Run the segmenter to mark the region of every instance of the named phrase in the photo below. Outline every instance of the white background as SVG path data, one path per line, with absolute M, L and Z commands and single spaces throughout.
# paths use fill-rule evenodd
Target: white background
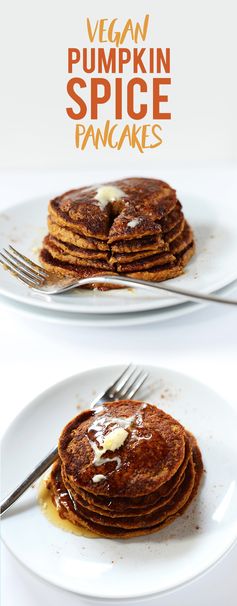
M 225 203 L 225 196 L 237 196 L 237 184 L 234 169 L 237 160 L 236 83 L 235 72 L 236 0 L 200 0 L 194 3 L 189 0 L 141 1 L 130 3 L 126 0 L 113 3 L 106 0 L 68 1 L 44 0 L 40 2 L 8 0 L 5 4 L 0 38 L 2 63 L 1 84 L 1 132 L 0 167 L 7 169 L 1 173 L 0 192 L 0 210 L 23 199 L 68 189 L 77 182 L 77 174 L 94 169 L 119 167 L 121 172 L 142 174 L 145 161 L 153 175 L 169 180 L 177 188 L 185 187 L 200 196 L 220 196 Z M 0 325 L 1 343 L 0 352 L 2 429 L 4 430 L 18 412 L 41 391 L 65 377 L 93 366 L 129 362 L 155 364 L 184 372 L 210 385 L 237 408 L 236 389 L 236 340 L 237 318 L 235 309 L 212 306 L 189 316 L 160 324 L 122 329 L 96 329 L 61 327 L 22 317 L 0 302 Z M 164 145 L 143 155 L 125 148 L 119 153 L 107 149 L 99 153 L 90 149 L 82 153 L 74 148 L 74 125 L 66 115 L 67 50 L 69 46 L 81 47 L 87 45 L 85 18 L 118 17 L 120 25 L 128 17 L 140 20 L 147 11 L 151 15 L 146 45 L 171 48 L 172 83 L 169 105 L 173 116 L 171 122 L 163 123 Z M 45 584 L 25 570 L 3 549 L 2 572 L 2 606 L 49 606 L 53 603 L 70 606 L 90 603 Z M 152 601 L 159 606 L 189 605 L 234 606 L 237 587 L 236 575 L 237 553 L 236 547 L 215 569 L 191 585 L 173 594 Z M 85 175 L 85 183 L 91 182 L 88 171 Z
M 204 382 L 218 392 L 237 409 L 236 374 L 237 359 L 236 350 L 237 318 L 236 308 L 211 305 L 205 309 L 185 317 L 146 326 L 106 329 L 61 326 L 22 316 L 8 308 L 6 304 L 0 303 L 0 323 L 1 345 L 0 352 L 2 419 L 3 430 L 23 407 L 43 390 L 66 377 L 92 367 L 120 363 L 144 363 L 167 367 L 187 374 Z M 4 549 L 2 568 L 2 606 L 43 606 L 49 606 L 56 601 L 59 606 L 87 605 L 85 601 L 47 585 L 22 568 Z M 223 606 L 223 600 L 230 606 L 235 606 L 237 584 L 236 579 L 237 551 L 236 547 L 213 571 L 189 586 L 172 594 L 152 601 L 159 606 L 173 606 L 179 604 L 197 606 Z M 57 189 L 65 191 L 76 179 L 77 172 L 24 172 L 2 172 L 0 192 L 1 209 L 22 199 L 34 197 L 36 190 L 38 196 Z M 164 170 L 161 175 L 177 187 L 192 191 L 194 182 L 197 197 L 215 197 L 219 200 L 237 195 L 237 175 L 230 169 L 213 170 L 209 169 Z M 89 182 L 89 173 L 84 174 L 85 183 Z M 232 296 L 237 297 L 237 288 Z
M 236 0 L 201 0 L 194 2 L 187 0 L 147 0 L 132 2 L 124 0 L 114 3 L 108 0 L 68 0 L 43 0 L 36 2 L 29 0 L 7 0 L 4 4 L 4 10 L 0 40 L 2 66 L 1 85 L 1 156 L 0 165 L 6 167 L 45 168 L 49 167 L 76 168 L 81 171 L 93 162 L 99 167 L 104 165 L 125 164 L 142 172 L 144 157 L 149 160 L 154 170 L 170 162 L 182 165 L 186 163 L 194 165 L 198 162 L 234 162 L 237 158 L 236 137 L 237 133 L 236 108 L 237 104 L 236 87 Z M 99 18 L 118 18 L 118 26 L 123 26 L 128 16 L 138 21 L 143 19 L 145 13 L 151 14 L 146 45 L 152 47 L 171 48 L 171 58 L 172 82 L 169 105 L 173 116 L 172 120 L 162 122 L 164 143 L 155 150 L 147 150 L 144 155 L 125 147 L 119 152 L 108 149 L 97 152 L 91 148 L 83 152 L 74 149 L 74 122 L 67 117 L 65 109 L 68 105 L 68 97 L 66 93 L 67 73 L 67 48 L 89 46 L 85 22 L 87 15 L 94 21 Z M 103 107 L 103 115 L 98 122 L 101 126 L 107 116 Z

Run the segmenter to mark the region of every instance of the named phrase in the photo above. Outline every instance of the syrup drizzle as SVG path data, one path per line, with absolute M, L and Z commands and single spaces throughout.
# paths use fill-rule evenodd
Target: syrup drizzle
M 94 452 L 94 465 L 98 466 L 115 460 L 117 471 L 121 466 L 121 458 L 117 456 L 111 458 L 101 456 L 106 452 L 103 448 L 106 434 L 105 431 L 109 426 L 111 434 L 117 427 L 126 430 L 123 432 L 129 434 L 133 440 L 147 440 L 152 438 L 151 434 L 144 436 L 138 436 L 137 429 L 142 427 L 143 423 L 142 411 L 146 408 L 146 404 L 144 402 L 137 412 L 133 415 L 129 417 L 112 417 L 106 414 L 94 420 L 88 430 L 88 437 L 90 445 Z M 93 439 L 90 438 L 90 433 L 93 432 Z M 116 450 L 116 448 L 111 448 L 111 450 Z M 127 436 L 123 439 L 125 440 Z
M 57 506 L 54 505 L 51 498 L 51 493 L 47 486 L 47 478 L 44 477 L 41 481 L 39 486 L 38 497 L 38 501 L 42 512 L 50 523 L 56 526 L 64 531 L 69 532 L 78 536 L 82 536 L 88 538 L 100 538 L 96 534 L 84 527 L 74 524 L 68 520 L 60 516 L 59 512 L 60 504 L 64 504 L 67 497 L 67 493 L 62 491 L 58 490 L 57 499 Z

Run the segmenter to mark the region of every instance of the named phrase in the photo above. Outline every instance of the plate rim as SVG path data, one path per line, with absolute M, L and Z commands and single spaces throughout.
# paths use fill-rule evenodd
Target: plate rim
M 108 314 L 108 323 L 106 320 L 106 314 L 93 314 L 101 319 L 94 321 L 91 313 L 87 319 L 86 314 L 80 313 L 69 314 L 70 318 L 60 316 L 69 312 L 52 312 L 49 310 L 41 309 L 29 306 L 25 306 L 24 303 L 19 303 L 0 294 L 0 303 L 7 307 L 12 308 L 13 312 L 21 314 L 24 317 L 35 318 L 49 323 L 81 327 L 82 326 L 91 328 L 94 327 L 111 328 L 147 325 L 157 322 L 164 322 L 170 320 L 174 320 L 179 317 L 182 317 L 196 311 L 202 310 L 208 307 L 208 302 L 203 302 L 187 301 L 182 303 L 175 309 L 176 306 L 171 307 L 147 310 L 148 311 L 129 312 L 126 314 Z M 237 279 L 231 283 L 215 292 L 216 294 L 223 295 L 229 294 L 236 290 L 237 284 Z M 149 321 L 143 321 L 142 318 L 150 316 Z M 119 319 L 113 317 L 119 315 Z M 129 322 L 129 318 L 132 318 L 132 322 Z M 133 320 L 137 318 L 138 322 Z
M 208 304 L 204 302 L 186 301 L 176 306 L 145 310 L 120 314 L 86 314 L 78 312 L 73 313 L 67 312 L 50 310 L 33 306 L 28 306 L 12 299 L 10 300 L 5 296 L 0 294 L 0 303 L 1 303 L 26 317 L 33 318 L 55 324 L 59 324 L 73 326 L 83 326 L 91 328 L 96 328 L 127 327 L 151 324 L 153 322 L 158 322 L 172 320 L 187 314 L 206 308 Z M 61 314 L 69 314 L 70 317 L 67 317 Z
M 13 558 L 31 575 L 49 585 L 64 591 L 92 601 L 96 603 L 107 604 L 109 601 L 109 606 L 113 604 L 118 604 L 124 601 L 131 603 L 135 601 L 140 603 L 153 598 L 165 596 L 176 592 L 187 586 L 191 585 L 199 579 L 205 576 L 219 565 L 237 546 L 237 537 L 234 541 L 226 550 L 226 551 L 217 558 L 216 561 L 211 564 L 203 570 L 189 579 L 178 584 L 170 588 L 141 595 L 127 596 L 126 595 L 116 598 L 112 595 L 106 597 L 87 594 L 85 593 L 79 593 L 76 589 L 70 588 L 51 579 L 41 575 L 34 569 L 29 567 L 25 562 L 21 560 L 7 544 L 2 537 L 2 542 Z
M 176 584 L 172 587 L 167 588 L 149 593 L 128 595 L 124 594 L 119 597 L 114 597 L 114 595 L 105 595 L 107 596 L 92 594 L 85 591 L 81 592 L 60 582 L 60 577 L 56 580 L 44 574 L 44 576 L 37 571 L 34 567 L 30 567 L 29 564 L 20 558 L 9 545 L 5 537 L 2 537 L 3 543 L 15 559 L 31 573 L 42 580 L 52 585 L 81 597 L 100 602 L 103 601 L 107 603 L 109 601 L 120 602 L 126 600 L 131 602 L 135 600 L 139 601 L 168 594 L 190 584 L 199 578 L 203 576 L 220 563 L 237 544 L 237 525 L 236 528 L 236 534 L 228 546 L 218 558 L 202 569 L 194 576 L 190 576 L 186 580 Z M 62 380 L 55 383 L 41 392 L 27 404 L 23 408 L 16 416 L 7 427 L 1 438 L 1 446 L 7 438 L 8 432 L 18 423 L 20 418 L 27 414 L 31 407 L 40 406 L 40 400 L 46 398 L 57 389 L 64 385 L 70 385 L 70 383 L 80 378 L 81 375 L 89 374 L 100 371 L 117 370 L 120 372 L 125 366 L 121 364 L 114 364 L 112 365 L 100 365 L 66 377 Z M 181 372 L 165 366 L 144 365 L 138 364 L 145 369 L 151 369 L 158 373 L 166 372 L 170 373 L 175 377 L 182 377 L 182 379 L 187 380 L 211 392 L 227 407 L 235 418 L 237 423 L 237 413 L 231 402 L 227 400 L 214 389 L 207 384 L 189 374 Z

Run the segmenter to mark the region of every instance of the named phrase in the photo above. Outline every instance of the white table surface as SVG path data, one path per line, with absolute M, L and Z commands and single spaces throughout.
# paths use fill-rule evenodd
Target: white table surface
M 1 379 L 1 427 L 3 431 L 17 414 L 29 401 L 46 388 L 63 378 L 94 366 L 132 362 L 140 364 L 146 362 L 184 372 L 204 382 L 217 391 L 237 409 L 236 373 L 237 363 L 236 343 L 237 339 L 237 308 L 213 305 L 189 315 L 161 323 L 129 328 L 78 328 L 46 323 L 42 320 L 23 317 L 0 300 L 0 332 L 1 338 L 0 357 Z M 90 602 L 46 584 L 23 568 L 2 545 L 2 606 L 50 606 L 57 601 L 57 606 L 90 604 Z M 149 604 L 172 606 L 181 603 L 185 606 L 215 605 L 222 606 L 224 601 L 229 606 L 235 605 L 237 586 L 237 546 L 215 568 L 190 585 L 171 594 L 151 600 Z M 66 190 L 77 184 L 77 172 L 42 171 L 38 172 L 5 171 L 0 174 L 0 211 L 10 205 L 27 198 Z M 214 196 L 224 202 L 227 196 L 235 196 L 237 205 L 237 177 L 234 167 L 217 167 L 180 170 L 162 170 L 162 177 L 183 190 L 193 192 L 195 182 L 195 193 L 203 197 Z M 89 183 L 92 177 L 87 173 L 83 182 Z M 94 172 L 93 180 L 101 180 L 101 176 Z M 237 288 L 232 296 L 237 297 Z

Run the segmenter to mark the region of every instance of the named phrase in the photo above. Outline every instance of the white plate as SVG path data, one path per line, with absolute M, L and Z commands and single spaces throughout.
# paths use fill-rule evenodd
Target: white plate
M 93 314 L 73 313 L 61 311 L 52 311 L 47 309 L 30 306 L 1 297 L 1 302 L 9 306 L 17 313 L 52 323 L 75 326 L 102 327 L 111 327 L 132 326 L 148 324 L 155 322 L 159 322 L 182 316 L 206 307 L 204 303 L 193 303 L 189 302 L 162 309 L 162 308 L 146 311 L 117 314 Z
M 188 302 L 170 307 L 138 312 L 134 312 L 119 314 L 80 314 L 60 311 L 53 311 L 23 304 L 1 297 L 0 302 L 11 307 L 14 312 L 19 313 L 24 316 L 32 317 L 37 320 L 41 320 L 52 323 L 74 326 L 103 327 L 110 327 L 133 326 L 160 322 L 183 316 L 194 312 L 204 308 L 208 303 L 200 303 Z M 227 296 L 231 293 L 236 290 L 236 281 L 216 293 L 220 296 Z
M 227 199 L 224 204 L 218 204 L 209 200 L 198 199 L 191 195 L 185 195 L 181 193 L 181 198 L 186 216 L 189 220 L 194 229 L 197 246 L 197 251 L 195 256 L 188 265 L 184 275 L 172 280 L 172 285 L 205 292 L 212 292 L 225 286 L 236 278 L 237 252 L 237 208 L 234 200 Z M 126 289 L 119 291 L 114 290 L 105 293 L 96 291 L 73 291 L 60 296 L 44 297 L 36 294 L 1 269 L 0 282 L 0 293 L 10 298 L 29 305 L 60 311 L 100 314 L 117 313 L 123 313 L 161 308 L 183 303 L 180 299 L 170 295 L 160 293 Z M 0 215 L 0 231 L 1 247 L 11 243 L 29 257 L 37 259 L 36 249 L 40 247 L 43 237 L 47 230 L 46 223 L 48 198 L 29 200 L 8 209 Z
M 151 375 L 150 388 L 139 397 L 158 404 L 167 412 L 173 415 L 195 434 L 201 447 L 206 471 L 204 482 L 199 495 L 183 516 L 168 527 L 156 534 L 128 540 L 90 539 L 67 533 L 52 525 L 42 513 L 37 502 L 37 489 L 32 487 L 2 520 L 2 537 L 11 552 L 29 569 L 44 579 L 60 587 L 85 596 L 104 600 L 142 598 L 163 593 L 187 583 L 213 566 L 233 545 L 237 537 L 237 444 L 236 440 L 237 422 L 236 415 L 230 406 L 212 390 L 189 377 L 166 369 L 145 366 Z M 122 366 L 100 368 L 79 374 L 60 383 L 43 393 L 24 409 L 8 429 L 3 440 L 2 453 L 4 462 L 3 493 L 7 493 L 21 480 L 55 443 L 64 424 L 78 412 L 77 405 L 87 406 L 94 397 L 120 374 Z

